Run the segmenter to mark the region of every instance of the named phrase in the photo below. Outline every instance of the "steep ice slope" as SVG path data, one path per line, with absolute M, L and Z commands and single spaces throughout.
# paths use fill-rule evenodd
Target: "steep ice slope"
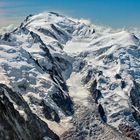
M 68 42 L 65 47 L 66 47 L 65 51 L 70 54 L 75 54 L 75 61 L 73 64 L 73 70 L 81 74 L 83 84 L 92 94 L 94 99 L 99 101 L 97 103 L 102 105 L 105 111 L 107 119 L 107 123 L 119 129 L 119 124 L 126 124 L 136 129 L 140 132 L 139 120 L 138 123 L 133 111 L 138 113 L 135 114 L 139 114 L 139 107 L 134 110 L 133 106 L 131 102 L 131 94 L 129 93 L 136 94 L 131 92 L 132 88 L 136 88 L 133 82 L 135 80 L 139 82 L 140 75 L 139 73 L 140 69 L 140 65 L 139 61 L 140 55 L 139 39 L 135 36 L 125 31 L 115 33 L 111 33 L 104 35 L 92 40 L 89 44 L 87 43 L 81 47 L 81 41 L 77 41 L 75 46 L 75 41 Z M 70 51 L 70 48 L 74 48 L 72 47 L 76 47 L 76 49 Z M 137 96 L 138 100 L 140 99 L 138 94 Z
M 43 13 L 33 16 L 32 15 L 28 16 L 22 24 L 12 32 L 6 33 L 0 36 L 0 76 L 1 82 L 7 85 L 17 92 L 21 93 L 31 109 L 37 116 L 47 123 L 49 127 L 61 137 L 65 139 L 80 139 L 78 138 L 86 139 L 115 139 L 125 139 L 124 135 L 134 138 L 139 137 L 140 127 L 139 112 L 140 106 L 139 102 L 140 94 L 140 80 L 139 82 L 140 74 L 139 75 L 140 67 L 140 52 L 139 39 L 133 34 L 126 31 L 114 30 L 107 28 L 86 24 L 79 20 L 66 17 L 56 13 L 51 12 L 49 13 Z M 116 127 L 115 131 L 111 126 Z M 103 133 L 102 138 L 101 137 L 101 133 Z M 104 120 L 107 123 L 103 123 Z M 109 133 L 105 133 L 106 130 Z
M 101 90 L 104 94 L 104 98 L 100 100 L 107 101 L 104 99 L 109 99 L 110 96 L 111 98 L 110 102 L 113 98 L 113 94 L 115 99 L 118 102 L 119 99 L 115 98 L 120 96 L 120 99 L 124 99 L 123 103 L 124 104 L 126 99 L 126 102 L 129 101 L 129 95 L 133 85 L 133 81 L 131 80 L 138 80 L 140 75 L 139 74 L 140 67 L 139 60 L 140 55 L 139 50 L 139 39 L 132 35 L 128 33 L 123 31 L 124 32 L 115 33 L 101 37 L 90 42 L 88 48 L 86 44 L 82 44 L 85 45 L 85 50 L 87 51 L 83 51 L 83 45 L 80 53 L 78 51 L 76 59 L 73 65 L 74 70 L 76 71 L 80 71 L 83 76 L 83 83 L 90 87 L 91 82 L 96 79 L 98 84 L 97 83 L 97 88 Z M 71 42 L 71 46 L 70 47 L 68 42 L 68 44 L 64 50 L 70 53 L 74 50 L 70 52 L 69 51 L 71 47 L 75 46 L 75 42 Z M 81 66 L 81 62 L 84 62 L 84 68 L 82 65 L 82 70 L 78 67 L 77 69 L 77 66 Z M 77 47 L 81 47 L 81 42 L 77 43 Z M 128 103 L 126 106 L 129 107 Z

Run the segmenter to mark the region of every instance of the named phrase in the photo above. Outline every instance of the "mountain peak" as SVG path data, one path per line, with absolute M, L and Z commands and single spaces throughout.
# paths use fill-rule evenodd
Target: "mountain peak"
M 29 106 L 29 114 L 34 113 L 38 119 L 37 124 L 32 124 L 33 130 L 36 126 L 44 124 L 44 128 L 49 127 L 48 129 L 51 134 L 49 139 L 58 139 L 55 133 L 62 139 L 68 140 L 75 139 L 101 139 L 105 138 L 106 140 L 114 138 L 119 139 L 130 139 L 126 137 L 129 137 L 133 139 L 139 138 L 140 126 L 139 116 L 140 82 L 139 80 L 140 76 L 139 72 L 140 64 L 140 48 L 139 39 L 133 34 L 127 31 L 121 30 L 117 30 L 109 28 L 97 26 L 84 21 L 64 16 L 54 12 L 47 12 L 36 15 L 29 15 L 24 21 L 21 26 L 14 30 L 1 35 L 0 40 L 0 77 L 1 83 L 6 84 L 4 95 L 8 101 L 9 104 L 15 102 L 17 103 L 13 106 L 13 110 L 19 114 L 24 113 L 20 110 L 20 106 L 15 96 L 20 96 L 17 98 L 22 98 L 23 104 L 22 106 Z M 36 132 L 45 131 L 42 127 Z M 13 123 L 13 127 L 18 129 L 16 123 Z M 0 98 L 0 103 L 3 104 L 3 98 Z M 12 123 L 13 121 L 13 116 L 9 116 Z M 23 134 L 20 139 L 26 140 Z M 10 92 L 14 92 L 14 95 L 9 95 Z M 9 117 L 8 110 L 5 115 Z M 18 130 L 21 134 L 20 130 L 24 130 L 21 124 L 22 129 Z M 4 121 L 8 121 L 5 117 Z M 50 129 L 54 132 L 53 134 Z M 28 132 L 29 127 L 27 127 Z

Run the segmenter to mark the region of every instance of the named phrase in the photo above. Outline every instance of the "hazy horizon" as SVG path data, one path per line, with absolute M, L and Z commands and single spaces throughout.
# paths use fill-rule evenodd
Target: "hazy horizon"
M 0 17 L 1 21 L 0 23 L 0 27 L 7 26 L 11 24 L 20 24 L 24 19 L 24 18 L 30 14 L 35 14 L 46 11 L 53 11 L 62 13 L 65 15 L 71 16 L 75 18 L 83 18 L 88 19 L 92 22 L 96 24 L 100 24 L 117 28 L 130 27 L 140 27 L 140 20 L 139 16 L 140 10 L 140 1 L 138 0 L 92 0 L 94 1 L 88 0 L 76 0 L 78 1 L 70 0 L 69 1 L 63 0 L 35 0 L 37 1 L 31 0 L 26 0 L 22 1 L 16 0 L 0 0 Z

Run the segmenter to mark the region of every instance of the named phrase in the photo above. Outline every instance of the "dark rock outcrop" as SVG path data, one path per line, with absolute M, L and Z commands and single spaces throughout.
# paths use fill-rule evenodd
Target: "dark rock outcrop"
M 97 80 L 95 79 L 91 85 L 90 90 L 91 93 L 94 93 L 96 91 L 97 87 Z
M 51 140 L 59 140 L 59 137 L 48 128 L 48 125 L 39 118 L 34 114 L 31 111 L 29 107 L 21 95 L 15 92 L 14 92 L 9 88 L 6 85 L 0 84 L 0 140 L 43 140 L 43 138 L 47 138 Z
M 66 42 L 69 40 L 69 36 L 65 33 L 67 32 L 61 30 L 60 28 L 53 24 L 50 25 L 54 32 L 58 35 L 60 35 L 58 36 L 62 39 L 59 41 Z
M 71 99 L 68 95 L 63 94 L 63 92 L 59 91 L 56 92 L 50 95 L 51 98 L 55 103 L 63 112 L 66 116 L 72 115 L 74 113 L 73 104 L 72 100 Z
M 91 85 L 90 90 L 90 91 L 92 94 L 92 96 L 96 104 L 97 103 L 98 105 L 98 101 L 102 96 L 102 95 L 101 91 L 97 89 L 97 80 L 95 79 Z
M 103 97 L 102 96 L 102 92 L 101 94 L 100 90 L 96 89 L 98 90 L 95 90 L 93 94 L 92 95 L 92 96 L 95 101 L 95 103 L 98 103 L 99 98 Z
M 48 13 L 58 16 L 56 17 L 63 16 L 55 12 L 50 12 Z
M 124 135 L 131 138 L 135 140 L 140 140 L 139 134 L 138 133 L 135 129 L 130 127 L 130 126 L 124 124 L 120 124 L 119 127 L 119 129 L 123 134 Z
M 123 90 L 126 86 L 126 85 L 125 81 L 121 81 L 121 87 Z
M 117 79 L 121 79 L 122 78 L 120 74 L 116 74 L 115 77 Z
M 91 71 L 93 70 L 88 70 L 87 75 L 84 77 L 83 82 L 85 84 L 86 84 L 91 80 L 93 72 Z
M 47 36 L 51 37 L 57 40 L 57 37 L 52 33 L 53 32 L 47 29 L 41 28 L 37 30 Z
M 62 31 L 57 28 L 54 24 L 51 24 L 51 28 L 55 31 L 60 35 L 65 36 Z
M 2 40 L 9 42 L 11 42 L 10 33 L 6 33 L 2 36 Z
M 44 100 L 43 100 L 41 104 L 42 104 L 43 108 L 43 112 L 45 117 L 49 120 L 54 121 L 58 123 L 60 122 L 60 118 L 58 114 L 53 108 L 46 104 Z
M 101 118 L 103 122 L 107 122 L 107 118 L 106 117 L 105 112 L 101 104 L 99 104 L 98 107 L 98 111 Z

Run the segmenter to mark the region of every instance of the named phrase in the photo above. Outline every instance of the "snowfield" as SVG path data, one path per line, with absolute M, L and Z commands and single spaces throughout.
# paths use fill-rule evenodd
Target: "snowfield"
M 81 139 L 87 140 L 94 139 L 117 140 L 132 139 L 140 139 L 140 112 L 139 114 L 140 106 L 140 44 L 139 33 L 135 34 L 136 31 L 118 30 L 98 26 L 85 22 L 58 14 L 59 13 L 49 12 L 27 17 L 21 25 L 12 31 L 0 35 L 0 79 L 1 83 L 7 85 L 22 96 L 29 106 L 33 113 L 34 113 L 43 121 L 48 124 L 49 128 L 58 135 L 59 135 L 60 139 L 76 140 Z M 25 116 L 24 112 L 19 111 L 24 116 Z

